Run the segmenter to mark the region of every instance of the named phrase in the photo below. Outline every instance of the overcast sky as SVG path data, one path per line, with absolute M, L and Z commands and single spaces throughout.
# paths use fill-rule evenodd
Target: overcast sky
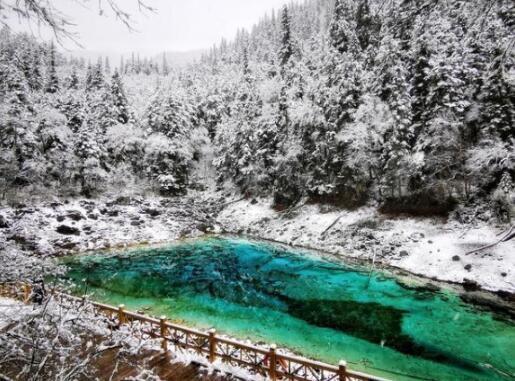
M 138 32 L 130 33 L 124 25 L 115 19 L 114 15 L 106 10 L 105 15 L 99 16 L 97 0 L 88 0 L 86 8 L 78 4 L 78 0 L 50 0 L 53 4 L 71 18 L 77 25 L 76 30 L 85 49 L 91 51 L 106 51 L 117 53 L 134 51 L 146 54 L 154 54 L 164 51 L 183 51 L 209 48 L 223 37 L 231 39 L 240 27 L 249 28 L 265 14 L 273 9 L 278 9 L 290 0 L 144 0 L 147 4 L 157 9 L 155 14 L 147 12 L 139 13 L 136 0 L 117 0 L 119 5 L 133 14 Z M 76 46 L 68 46 L 74 50 Z M 21 28 L 18 24 L 14 29 Z

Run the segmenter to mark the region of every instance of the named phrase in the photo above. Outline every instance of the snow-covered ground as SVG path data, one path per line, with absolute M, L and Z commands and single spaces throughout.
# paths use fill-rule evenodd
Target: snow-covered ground
M 54 263 L 48 259 L 56 255 L 63 255 L 88 250 L 105 249 L 136 244 L 149 244 L 180 239 L 182 237 L 191 237 L 203 234 L 211 225 L 210 203 L 208 201 L 189 198 L 178 200 L 155 198 L 120 198 L 107 200 L 76 200 L 49 202 L 0 208 L 0 264 L 2 268 L 0 275 L 0 281 L 32 278 L 55 272 Z
M 322 250 L 341 256 L 371 260 L 375 257 L 375 262 L 394 266 L 421 275 L 445 281 L 462 282 L 466 279 L 477 283 L 483 288 L 494 291 L 499 290 L 515 292 L 515 240 L 501 243 L 489 249 L 473 254 L 465 255 L 469 251 L 500 240 L 499 234 L 508 227 L 495 227 L 482 223 L 462 225 L 455 222 L 445 222 L 440 219 L 424 218 L 389 218 L 380 214 L 374 208 L 366 207 L 352 211 L 335 209 L 319 205 L 305 205 L 288 213 L 275 212 L 270 206 L 272 202 L 266 198 L 255 200 L 243 200 L 229 205 L 218 215 L 218 221 L 226 231 L 274 240 L 290 244 Z M 323 233 L 337 218 L 338 220 L 331 229 Z

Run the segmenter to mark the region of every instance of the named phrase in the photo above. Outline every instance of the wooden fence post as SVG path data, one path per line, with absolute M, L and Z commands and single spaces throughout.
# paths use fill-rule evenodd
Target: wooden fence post
M 209 362 L 212 363 L 215 361 L 216 357 L 216 338 L 215 333 L 216 335 L 216 329 L 211 329 L 208 331 L 209 337 Z
M 345 381 L 346 379 L 346 369 L 347 365 L 346 361 L 342 360 L 339 363 L 339 381 Z
M 29 302 L 31 290 L 31 287 L 26 281 L 23 285 L 23 302 L 26 304 L 30 303 Z
M 161 346 L 164 353 L 165 351 L 165 354 L 168 350 L 168 342 L 167 337 L 166 339 L 168 333 L 167 331 L 166 320 L 166 316 L 161 316 L 160 319 L 160 332 L 162 339 Z
M 118 315 L 119 325 L 121 325 L 125 323 L 125 312 L 124 310 L 125 306 L 124 304 L 120 304 L 118 307 Z
M 275 381 L 277 380 L 276 369 L 276 348 L 277 348 L 275 344 L 270 345 L 269 356 L 269 376 L 271 380 L 271 381 Z

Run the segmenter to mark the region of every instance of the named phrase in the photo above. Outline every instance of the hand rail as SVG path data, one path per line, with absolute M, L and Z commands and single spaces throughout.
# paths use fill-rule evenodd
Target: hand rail
M 269 349 L 262 348 L 244 343 L 228 338 L 217 336 L 215 330 L 205 332 L 166 321 L 165 316 L 158 319 L 143 314 L 127 311 L 123 304 L 117 307 L 102 303 L 89 301 L 84 297 L 82 298 L 54 290 L 50 290 L 52 295 L 80 303 L 88 302 L 98 310 L 108 315 L 112 320 L 115 315 L 119 326 L 138 322 L 148 325 L 142 328 L 142 333 L 154 338 L 162 338 L 162 349 L 167 352 L 169 343 L 177 348 L 192 350 L 200 354 L 205 354 L 211 363 L 217 359 L 230 364 L 246 368 L 264 376 L 268 376 L 270 380 L 277 381 L 277 379 L 293 381 L 389 381 L 386 379 L 347 369 L 346 362 L 342 361 L 336 366 L 304 358 L 277 352 L 275 345 L 271 345 Z M 0 295 L 18 298 L 28 304 L 30 297 L 30 284 L 21 282 L 13 282 L 9 283 L 0 283 Z

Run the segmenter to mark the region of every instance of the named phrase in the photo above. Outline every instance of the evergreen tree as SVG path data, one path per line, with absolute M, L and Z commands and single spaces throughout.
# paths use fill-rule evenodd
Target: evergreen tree
M 21 53 L 21 58 L 19 58 L 20 66 L 21 64 L 21 69 L 23 72 L 27 82 L 31 88 L 31 84 L 33 72 L 33 62 L 31 50 L 32 49 L 30 46 L 26 46 L 24 50 Z
M 396 191 L 401 196 L 411 169 L 407 167 L 413 140 L 411 98 L 409 91 L 409 73 L 404 62 L 404 54 L 399 40 L 393 38 L 387 32 L 381 43 L 377 57 L 377 72 L 375 76 L 377 80 L 375 87 L 376 93 L 388 106 L 394 122 L 385 130 L 383 147 L 381 151 L 380 158 L 383 173 L 381 183 L 390 189 L 390 195 L 394 196 Z
M 56 67 L 55 46 L 52 40 L 50 47 L 49 56 L 49 61 L 47 67 L 47 81 L 45 89 L 46 93 L 56 93 L 59 89 L 59 81 L 57 76 Z
M 289 62 L 293 54 L 293 46 L 292 41 L 291 30 L 290 19 L 288 11 L 288 7 L 285 5 L 282 10 L 281 19 L 281 44 L 279 52 L 279 62 L 283 71 Z
M 32 72 L 31 81 L 29 85 L 33 90 L 38 91 L 42 90 L 43 86 L 43 76 L 41 70 L 41 64 L 39 55 L 35 54 L 34 55 L 32 59 Z
M 69 78 L 68 77 L 67 85 L 68 89 L 74 90 L 78 90 L 79 86 L 79 80 L 75 66 L 72 69 L 72 71 Z
M 426 105 L 428 96 L 429 82 L 428 78 L 429 66 L 429 53 L 427 45 L 425 41 L 421 40 L 417 47 L 415 58 L 413 63 L 411 76 L 412 80 L 411 91 L 413 123 L 415 135 L 415 137 L 419 135 L 420 131 L 424 128 L 427 122 L 426 109 Z
M 336 0 L 334 11 L 329 30 L 329 36 L 332 47 L 335 49 L 341 54 L 345 53 L 352 49 L 354 44 L 352 33 L 348 18 L 351 13 L 350 9 L 346 3 L 346 0 Z
M 193 114 L 189 106 L 185 101 L 171 94 L 165 96 L 159 90 L 154 97 L 145 113 L 146 123 L 150 131 L 156 133 L 162 133 L 172 140 L 178 137 L 186 137 L 193 128 Z
M 67 125 L 72 131 L 76 133 L 83 124 L 84 120 L 86 119 L 85 112 L 85 107 L 84 100 L 81 95 L 74 92 L 67 92 L 62 94 L 58 107 L 61 113 L 65 116 Z
M 244 47 L 242 53 L 242 69 L 245 80 L 249 81 L 250 79 L 250 72 L 248 56 L 248 51 L 247 47 Z
M 100 57 L 98 61 L 94 67 L 89 63 L 87 68 L 86 75 L 86 91 L 97 91 L 103 89 L 105 85 L 104 77 L 102 69 L 102 61 Z
M 435 45 L 431 46 L 432 52 L 428 61 L 429 68 L 425 72 L 424 79 L 427 84 L 424 106 L 415 145 L 415 152 L 424 152 L 424 164 L 422 169 L 421 180 L 416 186 L 422 185 L 433 192 L 444 192 L 443 196 L 447 197 L 452 194 L 454 184 L 448 180 L 463 180 L 467 146 L 464 139 L 465 111 L 469 104 L 469 95 L 466 89 L 466 80 L 470 73 L 470 69 L 462 58 L 462 45 L 449 23 L 445 23 L 442 16 L 435 14 L 436 19 L 432 22 L 425 38 L 429 40 L 430 36 L 435 37 Z M 439 20 L 444 25 L 438 25 Z
M 127 124 L 130 119 L 130 115 L 128 103 L 124 90 L 123 86 L 122 81 L 116 68 L 112 78 L 111 85 L 110 89 L 114 110 L 113 110 L 115 118 L 119 123 L 123 124 Z
M 86 70 L 85 85 L 85 87 L 86 91 L 90 91 L 93 90 L 93 69 L 91 63 L 89 62 Z
M 370 43 L 372 38 L 371 34 L 373 33 L 372 29 L 374 28 L 368 0 L 360 0 L 359 4 L 357 8 L 356 17 L 356 34 L 358 38 L 359 43 L 362 50 L 366 50 Z
M 508 81 L 508 75 L 503 61 L 501 52 L 498 49 L 496 53 L 497 56 L 491 66 L 488 70 L 487 75 L 481 90 L 480 96 L 482 121 L 485 128 L 485 133 L 500 136 L 503 141 L 508 141 L 515 138 L 515 86 Z
M 74 146 L 75 148 L 75 154 L 78 159 L 79 166 L 78 171 L 75 176 L 75 180 L 79 182 L 81 187 L 81 194 L 87 197 L 93 196 L 101 187 L 107 177 L 106 169 L 104 165 L 104 152 L 96 137 L 99 135 L 92 124 L 85 123 L 79 130 Z
M 118 110 L 114 107 L 111 90 L 109 85 L 105 85 L 100 89 L 88 95 L 86 107 L 87 107 L 86 119 L 85 123 L 94 128 L 99 135 L 104 135 L 108 128 L 116 124 L 118 115 L 116 113 Z

